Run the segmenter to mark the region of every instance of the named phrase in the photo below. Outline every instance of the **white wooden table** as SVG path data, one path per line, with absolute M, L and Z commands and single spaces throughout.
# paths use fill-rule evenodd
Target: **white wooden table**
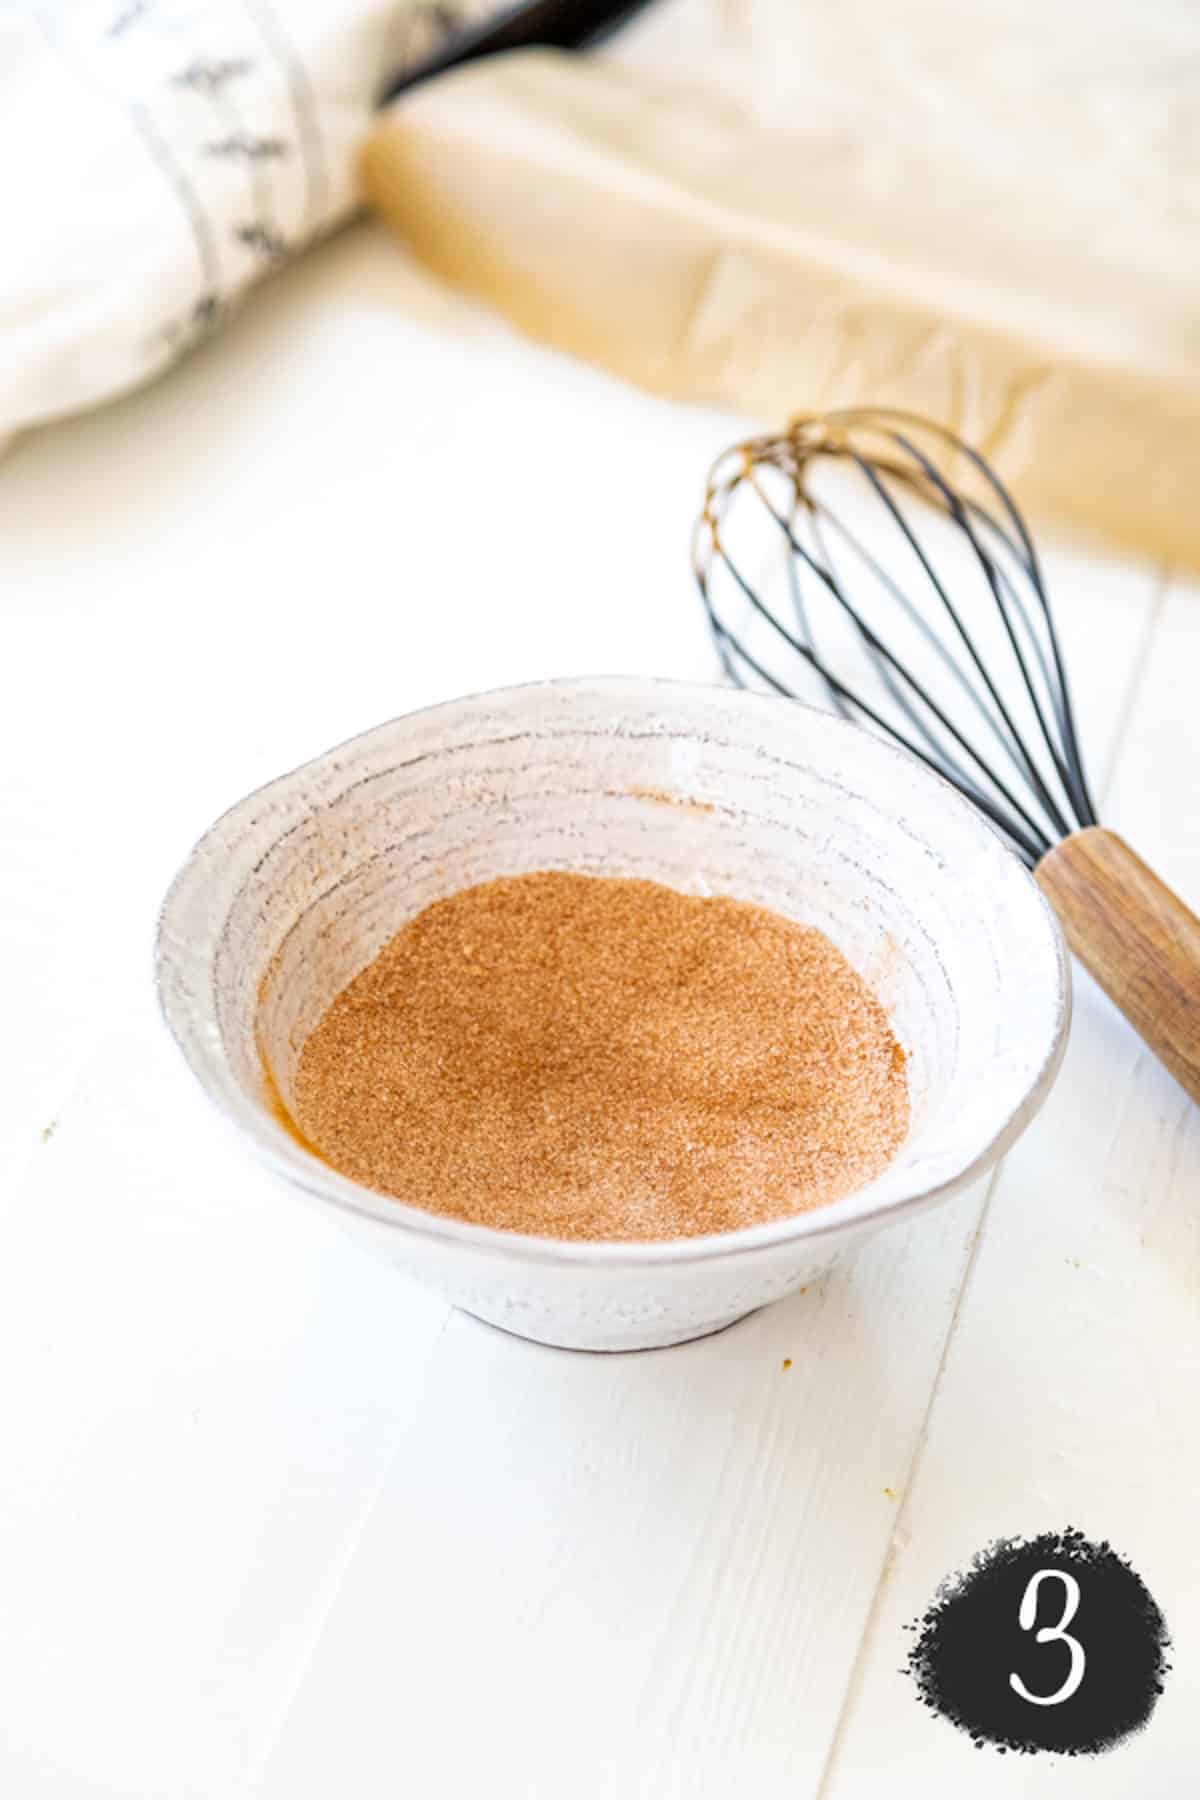
M 154 909 L 176 864 L 215 814 L 254 785 L 363 727 L 433 698 L 542 675 L 616 670 L 708 675 L 713 667 L 687 569 L 686 538 L 704 467 L 737 425 L 650 399 L 535 349 L 417 274 L 389 241 L 360 228 L 276 283 L 226 335 L 152 392 L 20 444 L 0 466 L 0 995 L 0 1792 L 17 1800 L 382 1800 L 486 1794 L 501 1800 L 920 1800 L 1018 1794 L 1175 1800 L 1200 1791 L 1200 1453 L 1200 1116 L 1082 976 L 1070 1053 L 1051 1103 L 992 1182 L 841 1264 L 824 1284 L 707 1342 L 641 1357 L 578 1356 L 530 1347 L 453 1313 L 359 1252 L 245 1156 L 207 1111 L 154 1014 L 149 965 Z M 907 1620 L 990 1538 L 1071 1524 L 1127 1553 L 1169 1616 L 1176 1666 L 1150 1730 L 1106 1758 L 1066 1761 L 982 1753 L 918 1704 L 901 1667 Z M 1052 546 L 1048 560 L 1104 810 L 1196 905 L 1200 900 L 1200 595 L 1167 573 Z

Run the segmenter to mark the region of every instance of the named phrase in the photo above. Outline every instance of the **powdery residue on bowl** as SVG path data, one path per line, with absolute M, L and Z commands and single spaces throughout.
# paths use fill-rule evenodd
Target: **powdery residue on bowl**
M 738 1229 L 834 1201 L 877 1177 L 903 1141 L 909 1116 L 905 1059 L 878 1001 L 825 934 L 739 900 L 690 896 L 650 881 L 544 872 L 486 882 L 436 902 L 414 918 L 330 1005 L 303 1048 L 294 1087 L 299 1131 L 336 1169 L 365 1185 L 450 1216 L 513 1231 L 575 1239 L 664 1239 Z

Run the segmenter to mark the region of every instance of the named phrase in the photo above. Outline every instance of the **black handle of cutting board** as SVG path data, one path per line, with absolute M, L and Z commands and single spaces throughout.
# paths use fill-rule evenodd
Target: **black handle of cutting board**
M 380 105 L 386 104 L 411 87 L 460 64 L 503 51 L 536 45 L 569 50 L 582 47 L 608 34 L 645 5 L 648 0 L 530 0 L 525 4 L 516 5 L 471 30 L 452 38 L 434 57 L 394 78 L 380 97 Z

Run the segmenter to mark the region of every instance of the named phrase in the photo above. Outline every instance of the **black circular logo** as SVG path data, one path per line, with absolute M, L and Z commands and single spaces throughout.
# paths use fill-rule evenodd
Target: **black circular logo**
M 1169 1670 L 1166 1654 L 1170 1642 L 1162 1613 L 1139 1576 L 1106 1541 L 1094 1545 L 1073 1529 L 1034 1538 L 997 1540 L 978 1555 L 968 1570 L 947 1578 L 925 1616 L 910 1628 L 918 1633 L 907 1662 L 922 1702 L 970 1735 L 978 1747 L 988 1742 L 1003 1751 L 1093 1754 L 1110 1749 L 1149 1721 Z

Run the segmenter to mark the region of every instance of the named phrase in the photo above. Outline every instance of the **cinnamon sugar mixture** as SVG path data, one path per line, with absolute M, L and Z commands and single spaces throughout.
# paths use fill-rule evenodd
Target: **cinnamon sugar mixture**
M 440 1213 L 512 1230 L 575 1239 L 661 1239 L 739 1228 L 833 1201 L 879 1174 L 904 1138 L 910 1114 L 904 1060 L 880 1003 L 825 936 L 758 907 L 724 898 L 694 898 L 646 881 L 546 872 L 485 883 L 433 904 L 408 924 L 331 1004 L 303 1048 L 296 1081 L 295 1114 L 301 1132 L 335 1168 L 369 1186 Z

